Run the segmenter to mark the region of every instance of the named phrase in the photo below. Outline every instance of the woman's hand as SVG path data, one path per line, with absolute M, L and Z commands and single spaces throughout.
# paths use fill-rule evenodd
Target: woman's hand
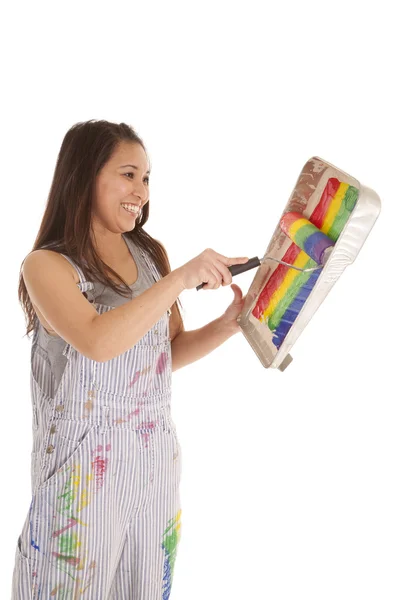
M 232 280 L 232 275 L 227 267 L 238 264 L 243 264 L 249 261 L 249 257 L 242 257 L 230 258 L 218 253 L 212 249 L 208 248 L 199 255 L 175 270 L 179 273 L 183 289 L 191 289 L 202 283 L 204 290 L 216 289 L 222 286 L 226 286 L 230 284 Z
M 230 286 L 234 293 L 234 299 L 228 307 L 225 312 L 221 317 L 221 320 L 235 331 L 240 331 L 241 329 L 237 322 L 237 318 L 242 310 L 245 300 L 246 296 L 242 297 L 242 291 L 240 287 L 236 284 L 232 284 Z

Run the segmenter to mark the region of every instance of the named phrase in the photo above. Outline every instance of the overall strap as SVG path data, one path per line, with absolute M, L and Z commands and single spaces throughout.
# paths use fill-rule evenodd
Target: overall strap
M 81 292 L 88 292 L 95 289 L 94 283 L 86 279 L 82 269 L 77 265 L 73 259 L 66 255 L 62 254 L 70 263 L 74 267 L 78 274 L 79 278 L 79 282 L 77 285 Z M 86 297 L 92 301 L 94 301 L 94 296 L 86 293 Z
M 94 284 L 86 279 L 84 274 L 81 268 L 76 264 L 74 260 L 65 254 L 59 253 L 70 262 L 70 264 L 74 267 L 78 274 L 79 280 L 78 286 L 81 291 L 84 292 L 94 289 Z M 48 247 L 52 243 L 43 245 L 45 246 L 40 247 L 43 249 Z

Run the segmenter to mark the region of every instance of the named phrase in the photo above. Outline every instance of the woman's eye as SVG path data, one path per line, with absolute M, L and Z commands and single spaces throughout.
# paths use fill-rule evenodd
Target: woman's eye
M 129 172 L 129 173 L 124 174 L 127 175 L 131 175 L 133 179 L 134 173 Z M 147 185 L 149 182 L 149 177 L 145 177 L 145 180 L 147 181 Z

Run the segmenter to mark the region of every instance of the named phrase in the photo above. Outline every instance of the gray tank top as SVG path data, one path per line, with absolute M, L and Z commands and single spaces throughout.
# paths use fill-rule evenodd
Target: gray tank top
M 90 291 L 90 296 L 89 301 L 107 306 L 118 307 L 129 301 L 133 298 L 139 295 L 154 284 L 156 279 L 151 273 L 139 247 L 127 235 L 121 234 L 126 243 L 136 263 L 138 272 L 137 280 L 130 287 L 131 293 L 131 297 L 124 297 L 116 293 L 109 287 L 100 282 L 93 280 L 94 289 Z M 51 371 L 54 376 L 54 383 L 53 392 L 57 389 L 68 360 L 63 354 L 66 343 L 60 336 L 53 335 L 47 332 L 40 322 L 36 317 L 36 327 L 39 327 L 38 333 L 37 342 L 45 353 L 51 367 Z M 66 255 L 62 255 L 75 267 L 74 261 Z

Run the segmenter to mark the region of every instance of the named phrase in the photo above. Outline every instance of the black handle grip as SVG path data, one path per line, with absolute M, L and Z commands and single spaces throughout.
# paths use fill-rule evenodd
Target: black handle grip
M 254 257 L 250 259 L 245 263 L 241 263 L 233 265 L 227 268 L 231 272 L 232 276 L 245 272 L 254 268 L 260 266 L 261 263 L 258 257 Z M 195 288 L 199 291 L 205 284 L 204 282 Z

